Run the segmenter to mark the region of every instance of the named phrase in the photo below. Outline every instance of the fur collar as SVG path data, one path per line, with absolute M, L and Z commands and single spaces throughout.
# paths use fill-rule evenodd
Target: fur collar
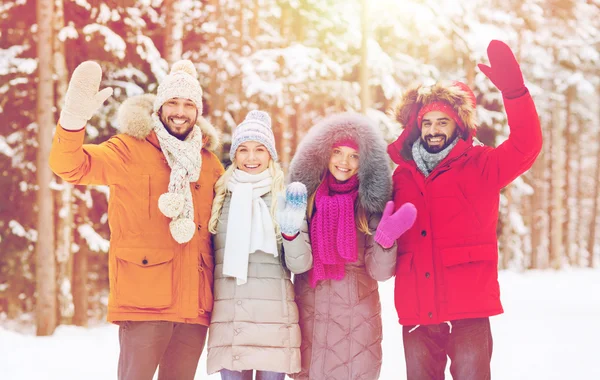
M 152 112 L 155 95 L 151 94 L 145 94 L 143 95 L 135 96 L 128 99 L 119 107 L 117 119 L 118 121 L 118 128 L 120 132 L 141 140 L 146 139 L 153 129 Z M 201 129 L 203 136 L 203 148 L 208 150 L 214 152 L 220 143 L 218 131 L 203 117 L 199 117 L 197 124 Z
M 392 111 L 393 115 L 396 119 L 404 128 L 409 129 L 417 127 L 417 115 L 422 106 L 437 101 L 444 101 L 448 103 L 452 106 L 464 123 L 466 128 L 473 134 L 477 127 L 475 98 L 471 90 L 465 85 L 459 82 L 440 82 L 430 86 L 420 86 L 409 89 L 404 95 L 401 100 Z
M 359 200 L 366 211 L 373 213 L 382 212 L 386 204 L 390 200 L 392 187 L 391 176 L 391 170 L 386 150 L 386 144 L 381 133 L 373 121 L 362 115 L 354 113 L 345 113 L 331 116 L 326 118 L 310 129 L 299 145 L 290 165 L 289 173 L 291 181 L 298 181 L 306 185 L 309 196 L 315 192 L 321 181 L 323 175 L 327 169 L 333 145 L 338 141 L 345 138 L 350 138 L 358 143 L 360 156 L 358 175 L 359 183 Z

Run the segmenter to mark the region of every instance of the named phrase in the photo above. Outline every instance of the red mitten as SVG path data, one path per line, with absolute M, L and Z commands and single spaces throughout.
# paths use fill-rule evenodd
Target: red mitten
M 513 99 L 524 95 L 527 91 L 524 82 L 523 76 L 519 65 L 511 49 L 503 42 L 496 40 L 492 40 L 489 45 L 487 50 L 490 66 L 478 64 L 480 69 L 494 84 L 502 93 L 507 99 Z
M 390 248 L 397 239 L 413 225 L 416 219 L 417 211 L 415 206 L 411 203 L 404 203 L 396 212 L 392 214 L 394 207 L 394 201 L 389 201 L 386 206 L 376 232 L 374 239 L 375 241 L 385 248 Z

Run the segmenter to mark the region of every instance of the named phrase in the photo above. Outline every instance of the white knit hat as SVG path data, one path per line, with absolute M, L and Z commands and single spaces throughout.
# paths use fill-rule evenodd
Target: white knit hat
M 177 98 L 188 99 L 194 102 L 198 110 L 198 116 L 202 115 L 202 89 L 197 78 L 197 72 L 192 62 L 188 60 L 181 60 L 174 63 L 169 73 L 162 81 L 159 85 L 153 108 L 156 113 L 166 101 L 172 98 Z
M 230 160 L 233 161 L 237 149 L 239 145 L 247 141 L 255 141 L 264 145 L 269 152 L 274 162 L 278 159 L 273 132 L 271 126 L 271 119 L 268 113 L 257 110 L 253 110 L 248 113 L 244 121 L 236 127 L 232 134 L 232 139 L 230 151 Z

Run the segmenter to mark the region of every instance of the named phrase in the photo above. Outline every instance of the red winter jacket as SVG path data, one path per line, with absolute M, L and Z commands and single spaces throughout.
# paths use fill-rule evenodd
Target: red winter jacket
M 510 138 L 496 148 L 481 146 L 473 146 L 473 136 L 466 141 L 461 139 L 448 155 L 427 178 L 418 170 L 413 160 L 408 161 L 400 156 L 400 150 L 409 133 L 405 129 L 396 142 L 389 145 L 388 152 L 394 162 L 399 165 L 393 174 L 394 192 L 393 197 L 396 207 L 408 202 L 414 203 L 418 211 L 416 224 L 398 239 L 398 254 L 395 285 L 395 302 L 400 324 L 405 325 L 421 325 L 436 324 L 451 320 L 492 316 L 502 313 L 497 269 L 498 251 L 496 231 L 498 215 L 500 190 L 531 167 L 542 147 L 542 135 L 537 113 L 531 97 L 528 93 L 516 99 L 504 99 L 510 130 Z

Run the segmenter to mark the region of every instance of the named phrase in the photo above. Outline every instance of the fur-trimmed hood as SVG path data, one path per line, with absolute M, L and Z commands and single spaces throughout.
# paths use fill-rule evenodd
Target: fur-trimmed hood
M 406 91 L 402 98 L 391 111 L 391 115 L 403 126 L 404 130 L 398 138 L 388 146 L 388 153 L 393 162 L 397 164 L 412 158 L 411 148 L 414 141 L 419 138 L 417 115 L 423 106 L 435 102 L 442 101 L 448 103 L 462 120 L 466 130 L 460 136 L 469 142 L 475 136 L 477 127 L 476 108 L 476 97 L 466 84 L 456 81 L 443 81 L 430 86 L 417 86 Z
M 151 132 L 154 126 L 152 118 L 153 104 L 155 98 L 155 94 L 146 94 L 135 96 L 128 99 L 119 107 L 117 119 L 118 121 L 118 128 L 120 132 L 141 140 L 145 139 Z M 209 151 L 214 152 L 220 143 L 219 135 L 216 129 L 205 119 L 201 116 L 199 116 L 196 124 L 200 127 L 203 137 L 203 147 Z
M 311 128 L 299 145 L 290 165 L 289 173 L 291 182 L 297 181 L 305 184 L 309 195 L 315 192 L 327 170 L 332 148 L 335 143 L 343 139 L 350 138 L 358 143 L 360 156 L 358 173 L 359 185 L 359 201 L 366 211 L 374 213 L 382 212 L 386 204 L 390 200 L 392 187 L 391 174 L 391 169 L 386 152 L 386 144 L 381 133 L 377 128 L 374 122 L 362 115 L 354 113 L 343 113 L 334 115 L 326 118 Z
M 447 103 L 455 110 L 469 132 L 475 132 L 477 127 L 476 108 L 476 99 L 473 93 L 468 86 L 461 82 L 455 81 L 446 81 L 444 82 L 439 82 L 431 86 L 420 86 L 414 87 L 408 90 L 394 109 L 393 113 L 397 121 L 406 129 L 417 127 L 417 116 L 420 109 L 425 105 L 435 102 L 442 101 Z

